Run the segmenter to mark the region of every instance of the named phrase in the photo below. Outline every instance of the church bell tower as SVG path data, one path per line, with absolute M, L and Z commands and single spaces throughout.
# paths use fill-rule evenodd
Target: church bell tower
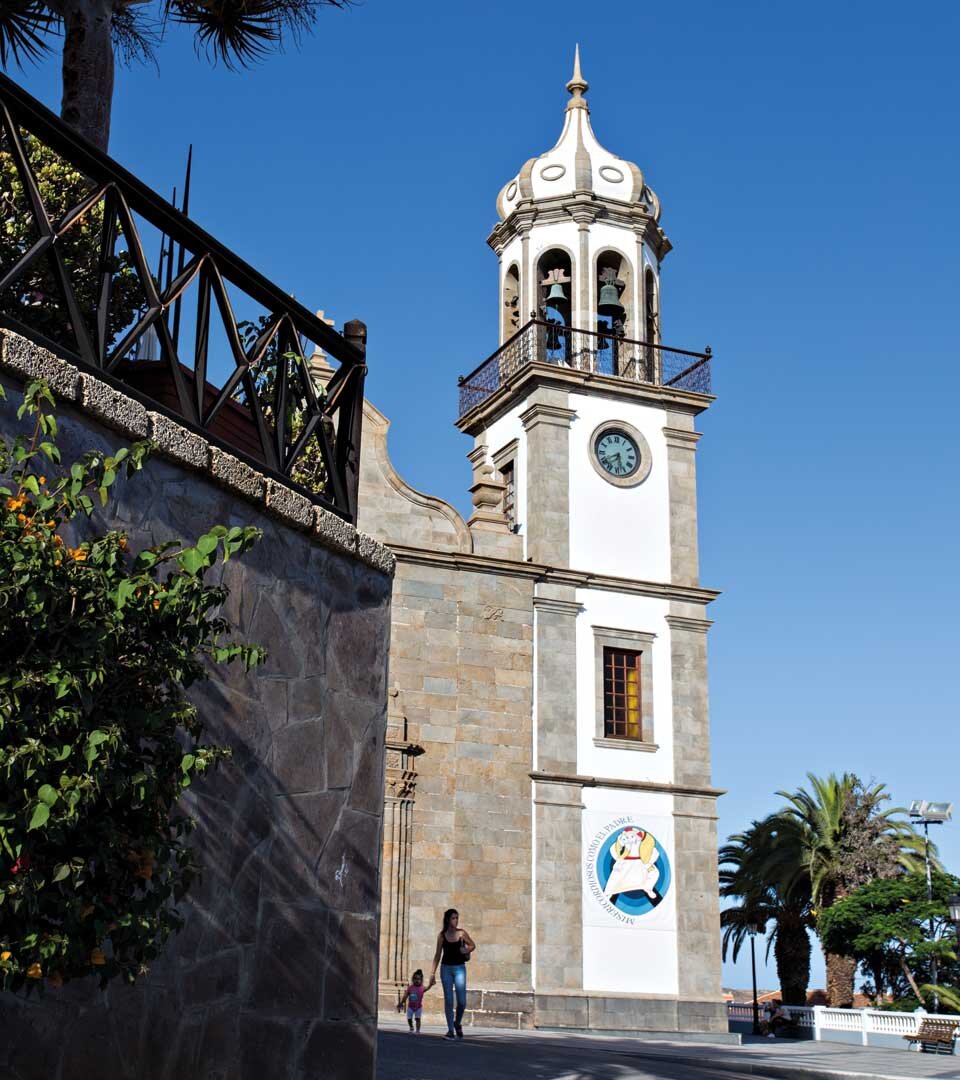
M 717 594 L 699 585 L 694 421 L 711 403 L 711 353 L 664 345 L 660 268 L 671 246 L 660 224 L 661 206 L 638 166 L 603 149 L 593 132 L 578 48 L 559 138 L 551 150 L 527 161 L 496 198 L 499 220 L 488 240 L 499 260 L 499 349 L 460 382 L 459 429 L 472 436 L 474 473 L 502 490 L 499 525 L 505 545 L 535 575 L 531 875 L 531 970 L 534 995 L 587 1010 L 572 1026 L 662 1030 L 726 1030 L 720 988 L 715 801 L 719 792 L 711 786 L 706 657 L 707 605 Z

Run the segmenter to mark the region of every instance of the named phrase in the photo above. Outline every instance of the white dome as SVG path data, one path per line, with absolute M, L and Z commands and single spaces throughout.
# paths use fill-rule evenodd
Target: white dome
M 600 145 L 591 127 L 588 105 L 584 97 L 589 85 L 581 75 L 579 51 L 577 46 L 573 76 L 566 86 L 572 96 L 566 107 L 564 127 L 555 146 L 541 156 L 528 160 L 518 174 L 503 187 L 497 199 L 497 210 L 503 221 L 523 202 L 561 198 L 583 192 L 614 201 L 642 205 L 654 220 L 659 220 L 660 212 L 659 200 L 645 184 L 642 173 L 638 166 L 611 153 Z

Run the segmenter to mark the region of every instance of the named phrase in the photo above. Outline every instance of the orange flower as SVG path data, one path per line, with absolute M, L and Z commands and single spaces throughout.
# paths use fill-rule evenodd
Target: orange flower
M 55 547 L 60 548 L 64 547 L 64 542 L 61 536 L 56 535 L 51 539 Z
M 127 539 L 125 536 L 121 536 L 118 541 L 118 546 L 120 550 L 126 552 L 129 548 L 129 544 Z
M 81 547 L 76 548 L 68 548 L 68 553 L 76 562 L 82 562 L 86 560 L 88 555 L 87 551 Z
M 42 475 L 38 478 L 39 485 L 40 484 L 45 484 L 46 482 L 46 477 Z
M 46 527 L 51 530 L 56 528 L 56 521 L 52 519 L 45 522 Z
M 160 601 L 158 600 L 154 600 L 153 603 L 153 607 L 155 610 L 160 608 Z
M 23 513 L 17 513 L 16 517 L 19 524 L 23 525 L 26 524 L 27 518 Z
M 12 511 L 16 511 L 22 508 L 27 502 L 26 496 L 21 494 L 15 497 L 11 497 L 6 500 L 6 508 Z
M 3 950 L 5 951 L 0 952 L 0 962 L 5 962 L 9 961 L 12 957 L 12 953 L 8 950 Z
M 42 969 L 40 964 L 35 962 L 28 967 L 26 974 L 28 978 L 35 979 L 41 979 L 43 975 Z
M 102 949 L 95 947 L 90 954 L 90 963 L 95 966 L 102 966 L 106 964 L 106 957 Z
M 60 989 L 63 985 L 64 980 L 60 972 L 55 972 L 48 978 L 48 985 L 55 989 Z

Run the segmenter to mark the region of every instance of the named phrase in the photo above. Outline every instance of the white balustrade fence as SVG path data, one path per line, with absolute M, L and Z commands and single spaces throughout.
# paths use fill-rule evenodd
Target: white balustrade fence
M 960 1017 L 940 1014 L 890 1012 L 874 1009 L 845 1009 L 820 1006 L 782 1006 L 783 1010 L 796 1024 L 798 1028 L 811 1032 L 816 1040 L 830 1039 L 830 1032 L 859 1035 L 863 1045 L 869 1045 L 871 1035 L 884 1037 L 888 1039 L 899 1039 L 916 1034 L 922 1019 L 939 1019 L 958 1023 Z M 728 1004 L 728 1017 L 730 1021 L 753 1022 L 753 1003 L 732 1003 Z M 760 1003 L 760 1020 L 766 1019 L 765 1003 Z

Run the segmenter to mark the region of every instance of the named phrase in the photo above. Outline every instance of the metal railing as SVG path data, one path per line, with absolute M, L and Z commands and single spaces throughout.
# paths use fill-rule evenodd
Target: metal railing
M 516 373 L 531 363 L 536 362 L 609 376 L 626 381 L 705 394 L 711 393 L 711 352 L 709 348 L 700 353 L 629 339 L 615 334 L 571 328 L 540 319 L 532 319 L 480 366 L 459 379 L 459 413 L 461 417 L 492 395 Z
M 19 238 L 4 246 L 0 264 L 0 324 L 33 339 L 223 445 L 289 483 L 304 455 L 312 455 L 313 474 L 322 476 L 322 491 L 311 489 L 310 496 L 349 521 L 356 522 L 366 335 L 362 322 L 347 323 L 343 337 L 180 212 L 123 167 L 85 141 L 11 80 L 0 74 L 0 165 L 10 182 L 0 194 L 0 214 L 9 222 L 29 222 Z M 81 179 L 74 204 L 54 210 L 50 185 L 37 182 L 43 154 L 51 152 Z M 178 250 L 177 269 L 163 285 L 150 271 L 136 219 L 158 230 Z M 158 356 L 168 394 L 162 404 L 145 392 L 137 357 Z M 317 389 L 305 359 L 309 342 L 340 363 L 322 391 Z M 219 387 L 207 381 L 212 326 L 219 339 L 226 339 L 229 372 Z M 181 305 L 187 300 L 197 311 L 191 349 L 180 348 Z M 228 286 L 262 314 L 253 325 L 235 315 Z M 133 309 L 118 300 L 121 284 L 139 298 Z M 241 438 L 233 442 L 228 435 L 239 426 Z

